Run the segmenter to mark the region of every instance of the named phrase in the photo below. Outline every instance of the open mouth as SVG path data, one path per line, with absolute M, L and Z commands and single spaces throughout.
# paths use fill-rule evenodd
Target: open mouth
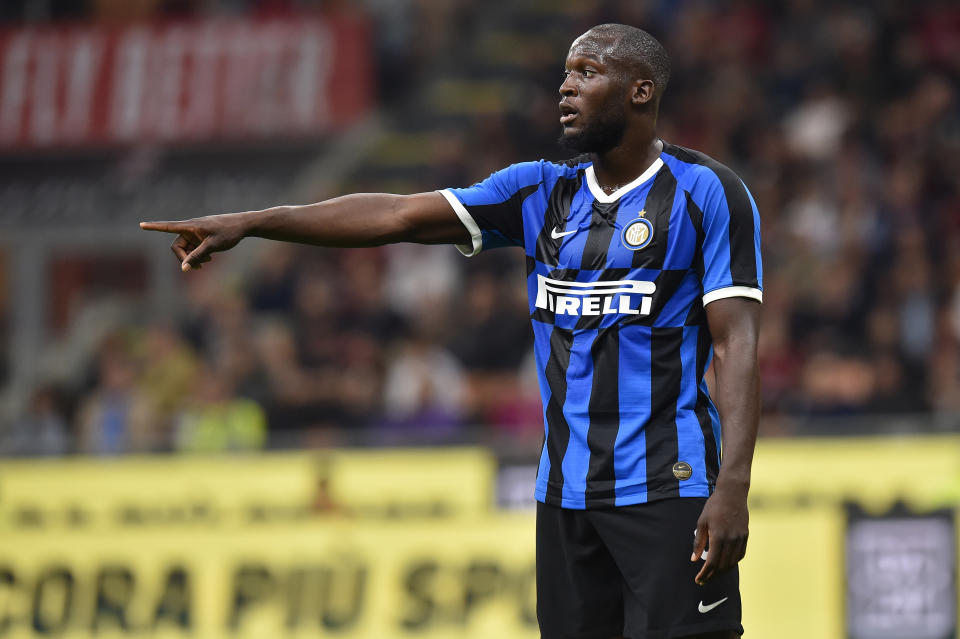
M 561 114 L 560 123 L 564 125 L 568 124 L 578 117 L 578 111 L 568 104 L 561 102 L 559 106 Z

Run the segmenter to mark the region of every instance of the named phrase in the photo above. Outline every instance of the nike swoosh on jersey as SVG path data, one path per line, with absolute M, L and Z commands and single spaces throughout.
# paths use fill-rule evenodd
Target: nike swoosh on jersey
M 704 605 L 701 599 L 698 605 L 698 609 L 700 613 L 705 613 L 709 612 L 717 607 L 726 601 L 729 597 L 725 597 L 709 605 Z
M 565 236 L 570 235 L 576 233 L 578 229 L 563 232 L 559 232 L 555 226 L 551 233 L 551 237 L 555 240 Z

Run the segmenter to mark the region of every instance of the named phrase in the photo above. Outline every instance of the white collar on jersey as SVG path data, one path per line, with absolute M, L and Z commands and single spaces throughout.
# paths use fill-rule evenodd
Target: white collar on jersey
M 663 160 L 658 156 L 655 161 L 639 176 L 629 183 L 621 187 L 611 194 L 606 194 L 597 182 L 593 165 L 588 166 L 585 171 L 588 186 L 595 199 L 601 203 L 610 203 L 614 202 L 628 192 L 640 186 L 653 177 L 660 169 L 663 165 Z

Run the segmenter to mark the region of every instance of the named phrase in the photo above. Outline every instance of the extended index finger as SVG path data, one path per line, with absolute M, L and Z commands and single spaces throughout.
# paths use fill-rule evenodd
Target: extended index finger
M 146 222 L 140 222 L 139 227 L 144 230 L 159 231 L 166 232 L 179 233 L 187 228 L 187 224 L 183 222 L 167 221 L 148 221 Z

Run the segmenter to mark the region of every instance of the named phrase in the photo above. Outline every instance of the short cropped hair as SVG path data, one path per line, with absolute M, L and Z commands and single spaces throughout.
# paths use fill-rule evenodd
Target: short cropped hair
M 662 96 L 670 77 L 671 69 L 669 56 L 660 42 L 647 32 L 638 28 L 623 24 L 609 23 L 596 26 L 589 30 L 600 35 L 612 37 L 615 41 L 613 55 L 617 58 L 629 63 L 645 67 L 653 75 L 649 79 L 653 80 L 657 97 Z

